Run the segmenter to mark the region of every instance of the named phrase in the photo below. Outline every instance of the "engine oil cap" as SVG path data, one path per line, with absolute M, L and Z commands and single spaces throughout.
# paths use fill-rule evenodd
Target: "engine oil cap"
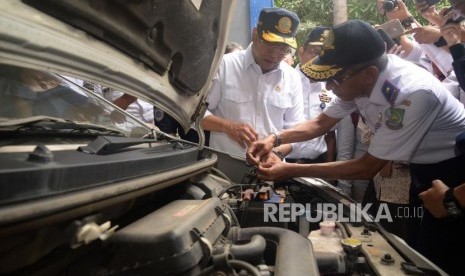
M 362 243 L 361 242 L 360 240 L 353 238 L 344 238 L 346 239 L 342 239 L 341 242 L 342 246 L 348 249 L 352 249 L 352 250 L 360 248 Z

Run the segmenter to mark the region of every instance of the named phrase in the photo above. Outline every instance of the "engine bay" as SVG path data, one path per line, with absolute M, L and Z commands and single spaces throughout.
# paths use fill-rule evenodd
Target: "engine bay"
M 220 275 L 379 275 L 396 275 L 414 273 L 427 274 L 435 271 L 434 266 L 407 246 L 404 242 L 386 231 L 377 223 L 361 216 L 362 221 L 355 223 L 340 220 L 353 211 L 354 202 L 328 183 L 320 179 L 303 178 L 274 183 L 259 181 L 255 178 L 255 168 L 247 166 L 244 161 L 206 148 L 200 155 L 200 160 L 211 160 L 202 168 L 180 173 L 179 168 L 155 173 L 149 177 L 152 188 L 121 192 L 122 187 L 132 187 L 142 179 L 119 180 L 112 184 L 54 195 L 46 194 L 42 207 L 32 200 L 1 207 L 2 214 L 11 214 L 14 209 L 16 216 L 2 216 L 0 265 L 2 274 L 29 275 Z M 79 198 L 78 193 L 92 193 L 91 201 L 77 205 L 60 205 L 72 198 Z M 319 208 L 325 204 L 333 204 L 339 208 L 339 221 L 324 215 L 327 210 Z M 192 157 L 192 146 L 179 147 L 180 140 L 163 145 L 165 155 L 167 146 L 171 144 L 174 152 L 184 151 Z M 139 150 L 147 153 L 147 149 L 132 149 L 132 156 Z

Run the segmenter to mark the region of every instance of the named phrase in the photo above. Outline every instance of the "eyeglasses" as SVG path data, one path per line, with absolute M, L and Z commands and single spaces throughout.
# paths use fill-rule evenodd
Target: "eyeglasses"
M 322 51 L 322 47 L 316 46 L 318 47 L 312 47 L 311 50 L 312 54 L 316 56 L 320 55 L 321 51 Z
M 345 82 L 359 73 L 363 70 L 369 66 L 363 66 L 356 69 L 351 72 L 347 73 L 346 73 L 342 75 L 338 78 L 333 78 L 328 81 L 332 81 L 336 86 L 340 86 L 341 85 Z
M 304 45 L 304 51 L 308 51 L 306 50 L 310 49 L 310 51 L 313 55 L 318 56 L 321 52 L 323 48 L 322 46 L 318 45 L 313 45 L 308 44 Z
M 289 45 L 282 43 L 272 43 L 261 39 L 259 40 L 262 45 L 271 50 L 276 50 L 281 54 L 287 53 L 289 51 L 290 47 Z

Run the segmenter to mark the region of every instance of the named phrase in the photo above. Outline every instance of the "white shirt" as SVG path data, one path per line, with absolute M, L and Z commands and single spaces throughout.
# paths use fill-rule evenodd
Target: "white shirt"
M 261 139 L 271 132 L 276 132 L 291 127 L 304 120 L 303 109 L 302 88 L 299 74 L 293 68 L 283 61 L 279 64 L 278 68 L 264 74 L 252 55 L 251 44 L 248 49 L 224 55 L 207 97 L 208 109 L 207 116 L 211 114 L 237 122 L 246 123 L 255 128 Z M 245 156 L 246 149 L 243 149 L 223 132 L 210 132 L 210 147 L 240 156 Z
M 386 69 L 381 72 L 369 98 L 365 97 L 358 98 L 354 101 L 343 101 L 338 98 L 332 101 L 330 105 L 324 112 L 329 116 L 335 118 L 341 118 L 349 114 L 358 107 L 361 113 L 366 119 L 368 125 L 374 133 L 368 151 L 373 156 L 386 160 L 395 160 L 423 164 L 434 163 L 451 158 L 455 156 L 454 148 L 456 135 L 465 130 L 465 111 L 462 104 L 456 99 L 451 94 L 439 80 L 423 69 L 394 55 L 388 55 L 388 64 Z M 388 79 L 399 89 L 398 95 L 394 99 L 392 105 L 383 94 L 383 86 Z
M 434 71 L 432 66 L 432 62 L 418 42 L 414 40 L 412 40 L 412 49 L 409 54 L 404 56 L 400 55 L 403 59 L 410 61 L 417 64 L 418 65 L 423 67 L 431 73 L 434 74 Z
M 449 90 L 452 95 L 456 98 L 465 106 L 465 93 L 461 88 L 459 84 L 454 70 L 453 69 L 450 73 L 442 82 L 447 89 Z
M 139 119 L 140 120 L 146 123 L 154 124 L 154 118 L 153 105 L 147 102 L 140 99 L 137 99 L 136 101 L 128 105 L 128 106 L 125 111 L 133 115 Z M 112 102 L 121 97 L 124 93 L 119 91 L 111 90 L 108 92 L 102 93 L 104 97 Z
M 452 61 L 453 63 L 452 55 L 447 51 L 441 47 L 438 47 L 433 44 L 419 44 L 420 46 L 425 52 L 432 62 L 434 62 L 437 67 L 442 73 L 445 76 L 447 76 L 449 72 L 453 70 Z
M 334 94 L 330 91 L 326 90 L 324 82 L 311 82 L 300 70 L 299 65 L 295 68 L 299 73 L 301 79 L 304 105 L 304 118 L 307 120 L 314 118 L 321 114 L 328 104 L 331 99 L 335 98 Z M 296 159 L 304 158 L 314 159 L 327 151 L 327 146 L 323 135 L 307 141 L 293 144 L 293 151 L 285 157 L 287 158 Z

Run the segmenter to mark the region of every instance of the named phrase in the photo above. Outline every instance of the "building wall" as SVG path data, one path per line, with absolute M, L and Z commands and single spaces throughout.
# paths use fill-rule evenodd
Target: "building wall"
M 229 41 L 234 41 L 240 43 L 245 49 L 251 41 L 251 34 L 253 29 L 256 25 L 258 21 L 259 14 L 262 8 L 267 7 L 273 7 L 273 0 L 237 0 L 236 8 L 235 8 L 233 20 L 230 31 L 229 36 Z

